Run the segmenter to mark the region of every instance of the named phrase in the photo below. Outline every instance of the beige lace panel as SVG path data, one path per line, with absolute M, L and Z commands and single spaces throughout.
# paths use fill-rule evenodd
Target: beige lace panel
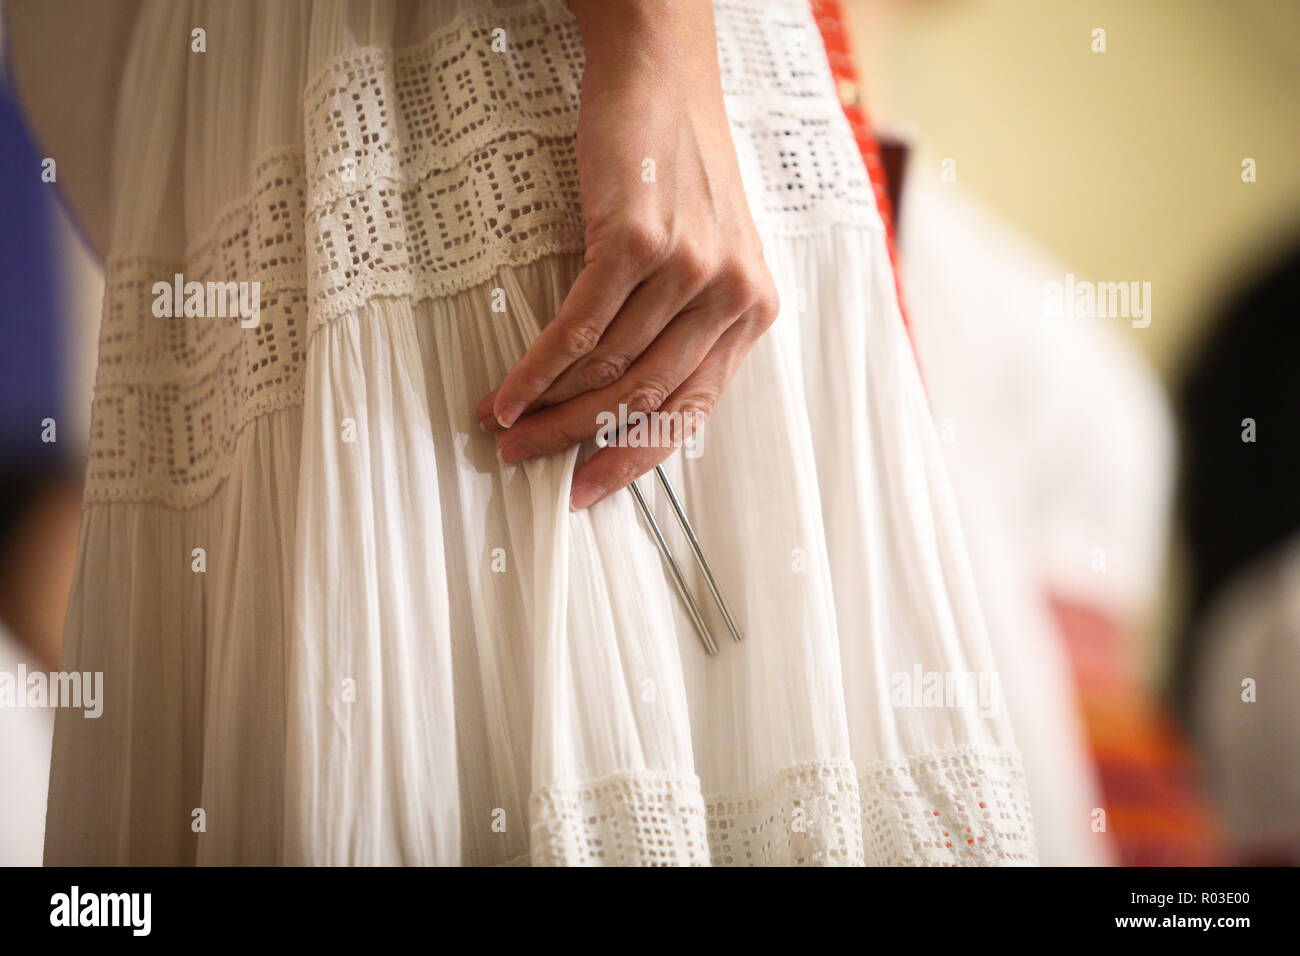
M 109 257 L 92 419 L 86 500 L 151 499 L 182 507 L 208 498 L 223 477 L 241 427 L 254 416 L 301 402 L 308 315 L 303 244 L 304 177 L 301 152 L 287 151 L 267 157 L 254 172 L 255 185 L 248 199 L 225 212 L 208 238 L 178 263 L 150 257 Z M 260 288 L 258 325 L 244 329 L 239 318 L 155 317 L 155 283 L 172 284 L 178 272 L 187 281 L 256 281 Z
M 375 296 L 442 297 L 487 281 L 497 270 L 583 249 L 575 141 L 583 52 L 575 24 L 565 4 L 551 0 L 510 11 L 490 10 L 463 17 L 416 47 L 396 52 L 366 47 L 328 62 L 304 91 L 305 144 L 273 152 L 253 169 L 249 195 L 235 201 L 179 259 L 122 251 L 109 257 L 85 499 L 148 499 L 183 508 L 208 499 L 224 479 L 240 430 L 255 416 L 302 401 L 305 352 L 311 329 L 362 306 Z M 804 3 L 727 2 L 717 3 L 720 66 L 736 145 L 756 220 L 766 233 L 798 234 L 840 225 L 880 229 L 869 180 L 836 98 L 812 17 Z M 155 318 L 152 287 L 178 273 L 187 281 L 260 283 L 260 324 L 242 329 L 237 318 Z
M 575 24 L 554 10 L 541 8 L 512 16 L 485 13 L 461 22 L 417 48 L 398 54 L 373 49 L 334 61 L 306 91 L 307 177 L 312 186 L 306 233 L 313 257 L 308 279 L 313 322 L 325 322 L 359 306 L 375 295 L 444 296 L 486 281 L 497 268 L 583 247 L 574 142 L 583 56 Z

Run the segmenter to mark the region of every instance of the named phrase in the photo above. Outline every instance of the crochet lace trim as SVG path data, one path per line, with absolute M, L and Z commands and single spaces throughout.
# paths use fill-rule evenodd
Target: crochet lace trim
M 622 773 L 578 786 L 550 786 L 532 795 L 530 863 L 534 865 L 866 865 L 878 866 L 956 865 L 1033 865 L 1038 861 L 1020 756 L 1014 752 L 958 749 L 879 762 L 860 772 L 850 761 L 813 762 L 786 769 L 760 788 L 741 794 L 701 796 L 698 777 L 657 773 Z

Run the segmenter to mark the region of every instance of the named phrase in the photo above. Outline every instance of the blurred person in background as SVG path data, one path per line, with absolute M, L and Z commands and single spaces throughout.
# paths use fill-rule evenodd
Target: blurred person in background
M 1292 241 L 1288 251 L 1228 301 L 1185 375 L 1178 392 L 1185 451 L 1181 479 L 1180 515 L 1188 545 L 1190 604 L 1177 650 L 1176 689 L 1180 711 L 1208 763 L 1214 794 L 1225 820 L 1233 863 L 1300 865 L 1300 441 L 1300 328 L 1295 321 L 1300 292 L 1300 241 Z

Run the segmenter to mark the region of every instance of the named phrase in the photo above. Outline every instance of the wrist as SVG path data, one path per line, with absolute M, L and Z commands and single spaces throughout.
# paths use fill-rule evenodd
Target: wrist
M 643 68 L 658 71 L 676 70 L 705 62 L 716 73 L 716 43 L 711 0 L 568 0 L 581 35 L 588 65 L 626 72 Z M 670 79 L 674 74 L 664 73 L 658 80 Z

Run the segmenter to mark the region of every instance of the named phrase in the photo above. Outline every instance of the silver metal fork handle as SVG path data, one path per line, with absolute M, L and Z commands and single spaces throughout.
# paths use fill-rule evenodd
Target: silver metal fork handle
M 688 611 L 694 625 L 707 653 L 711 655 L 718 655 L 718 647 L 689 589 L 677 564 L 670 551 L 650 508 L 634 479 L 629 486 L 644 518 L 648 524 L 670 573 L 674 584 Z
M 678 520 L 689 541 L 698 564 L 729 630 L 737 642 L 743 641 L 743 637 L 721 593 L 720 589 L 703 553 L 702 548 L 671 482 L 662 466 L 656 466 L 656 474 L 667 495 Z

